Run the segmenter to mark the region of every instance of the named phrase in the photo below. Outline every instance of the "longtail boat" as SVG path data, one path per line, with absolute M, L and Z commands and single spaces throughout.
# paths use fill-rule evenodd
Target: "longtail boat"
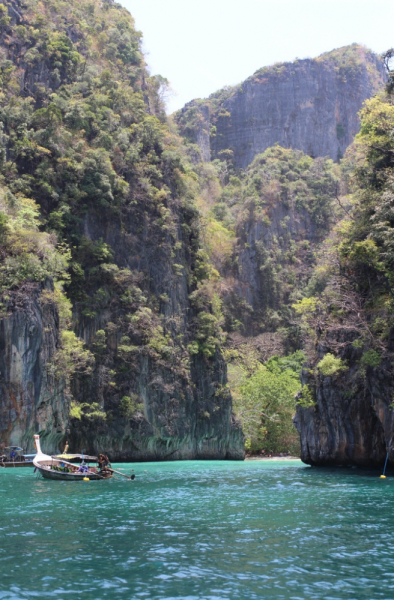
M 83 463 L 79 466 L 63 459 L 44 454 L 41 449 L 39 435 L 34 435 L 34 441 L 37 451 L 37 453 L 33 461 L 34 466 L 44 478 L 53 480 L 72 481 L 101 480 L 111 478 L 113 475 L 113 471 L 106 468 L 100 469 L 96 467 L 91 467 Z
M 0 468 L 19 467 L 33 467 L 33 459 L 35 456 L 35 454 L 27 454 L 23 453 L 23 448 L 16 446 L 11 446 L 4 449 L 9 451 L 8 452 L 0 456 Z

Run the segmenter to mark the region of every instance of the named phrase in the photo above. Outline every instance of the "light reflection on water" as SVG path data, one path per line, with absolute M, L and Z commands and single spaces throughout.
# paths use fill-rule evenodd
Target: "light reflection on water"
M 261 598 L 291 600 L 394 600 L 394 479 L 380 480 L 378 475 L 352 470 L 319 470 L 306 467 L 299 461 L 259 462 L 191 462 L 118 465 L 125 472 L 133 468 L 137 479 L 133 482 L 122 479 L 96 482 L 57 482 L 37 479 L 31 469 L 8 469 L 0 471 L 0 600 L 81 598 L 85 600 L 118 599 L 252 600 Z

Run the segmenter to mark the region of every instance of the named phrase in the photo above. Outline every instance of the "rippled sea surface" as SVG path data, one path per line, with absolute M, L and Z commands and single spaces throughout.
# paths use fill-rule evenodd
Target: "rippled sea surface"
M 379 479 L 378 475 L 352 470 L 323 470 L 306 467 L 299 461 L 282 461 L 149 463 L 117 466 L 123 471 L 137 474 L 134 482 L 123 479 L 97 482 L 56 482 L 37 478 L 32 469 L 5 469 L 0 471 L 0 599 L 123 599 L 252 600 L 258 598 L 296 600 L 355 600 L 394 599 L 394 478 Z

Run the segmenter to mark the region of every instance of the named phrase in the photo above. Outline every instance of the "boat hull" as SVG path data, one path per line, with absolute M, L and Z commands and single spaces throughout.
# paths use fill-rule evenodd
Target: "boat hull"
M 52 480 L 71 481 L 82 481 L 87 478 L 90 480 L 99 480 L 108 479 L 112 477 L 112 473 L 105 474 L 105 475 L 97 473 L 92 472 L 86 473 L 76 473 L 78 472 L 71 473 L 56 471 L 49 468 L 37 466 L 37 470 L 39 471 L 43 478 Z
M 22 461 L 18 462 L 8 461 L 6 462 L 0 462 L 0 468 L 9 468 L 14 467 L 12 468 L 19 467 L 33 467 L 33 461 Z

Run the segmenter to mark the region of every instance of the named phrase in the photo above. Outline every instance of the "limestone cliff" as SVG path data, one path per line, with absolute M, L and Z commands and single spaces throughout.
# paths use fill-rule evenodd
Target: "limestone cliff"
M 394 125 L 394 115 L 392 89 L 388 86 L 385 94 L 381 94 L 367 102 L 361 113 L 361 129 L 352 156 L 357 168 L 353 171 L 350 190 L 357 204 L 349 204 L 343 221 L 336 227 L 319 258 L 317 279 L 323 275 L 314 293 L 298 305 L 308 363 L 303 373 L 304 386 L 295 422 L 300 434 L 303 460 L 309 464 L 324 465 L 353 465 L 383 468 L 387 451 L 392 464 L 394 435 L 393 398 L 394 335 L 393 320 L 393 284 L 394 264 L 393 245 L 394 169 L 392 132 Z
M 231 257 L 217 265 L 223 279 L 219 289 L 225 315 L 231 357 L 251 346 L 263 362 L 276 354 L 285 354 L 301 348 L 306 350 L 309 361 L 303 375 L 303 392 L 297 412 L 296 425 L 300 434 L 302 459 L 309 464 L 348 464 L 370 466 L 381 464 L 392 436 L 390 358 L 385 349 L 376 365 L 367 362 L 380 344 L 368 339 L 368 319 L 390 322 L 376 310 L 374 318 L 364 313 L 363 335 L 358 339 L 356 327 L 349 338 L 349 324 L 340 316 L 347 313 L 346 303 L 337 306 L 337 290 L 323 299 L 321 295 L 332 277 L 331 266 L 339 261 L 332 253 L 334 225 L 349 215 L 352 209 L 347 197 L 352 158 L 348 158 L 343 172 L 338 163 L 360 129 L 359 111 L 365 101 L 382 88 L 386 77 L 382 60 L 362 46 L 354 45 L 330 52 L 315 59 L 302 60 L 262 69 L 238 86 L 221 90 L 206 100 L 195 100 L 174 115 L 194 161 L 212 161 L 208 168 L 215 169 L 222 187 L 217 193 L 212 186 L 207 191 L 208 218 L 215 217 L 234 236 Z M 304 311 L 313 313 L 314 322 L 308 325 L 298 320 L 293 307 L 305 297 Z M 341 365 L 337 373 L 325 374 L 318 367 L 325 356 Z M 352 314 L 358 319 L 365 299 L 362 295 L 353 301 Z M 339 318 L 334 335 L 332 321 L 322 322 L 322 314 L 330 311 Z M 348 272 L 349 281 L 353 278 L 355 267 Z M 372 123 L 365 131 L 376 131 Z
M 261 69 L 238 86 L 221 90 L 205 100 L 192 101 L 175 115 L 183 135 L 191 141 L 199 145 L 204 160 L 220 158 L 231 151 L 236 168 L 244 168 L 251 163 L 256 155 L 277 143 L 282 147 L 298 149 L 313 157 L 328 156 L 335 161 L 339 160 L 359 129 L 358 113 L 364 101 L 374 95 L 386 80 L 382 60 L 364 47 L 355 44 L 322 55 L 314 59 L 297 60 L 291 63 L 282 63 Z
M 32 436 L 37 431 L 47 432 L 47 441 L 53 448 L 62 441 L 69 421 L 69 404 L 63 378 L 54 379 L 49 369 L 59 347 L 59 323 L 57 311 L 51 304 L 46 302 L 42 292 L 44 288 L 36 284 L 26 284 L 23 288 L 11 294 L 6 306 L 7 314 L 0 321 L 0 439 L 8 445 L 19 445 L 33 449 Z M 51 287 L 48 281 L 46 287 Z
M 316 374 L 316 363 L 323 358 L 330 348 L 325 341 L 317 346 L 316 361 L 308 364 L 302 375 L 302 382 L 313 391 L 315 404 L 309 407 L 298 406 L 294 422 L 300 434 L 301 450 L 301 458 L 306 464 L 326 466 L 335 465 L 369 467 L 382 467 L 388 450 L 392 451 L 394 424 L 394 417 L 392 409 L 393 387 L 391 354 L 394 348 L 392 331 L 386 348 L 389 356 L 373 365 L 363 364 L 363 348 L 354 347 L 355 336 L 346 334 L 344 330 L 339 332 L 342 349 L 338 354 L 348 368 L 341 372 L 330 375 Z M 393 458 L 391 453 L 390 462 Z
M 220 324 L 213 307 L 209 285 L 210 267 L 201 251 L 199 214 L 195 206 L 194 176 L 186 159 L 180 139 L 170 132 L 157 90 L 160 82 L 147 73 L 140 48 L 140 37 L 128 12 L 111 0 L 48 0 L 8 0 L 0 5 L 0 75 L 3 87 L 0 102 L 0 291 L 1 299 L 0 338 L 0 441 L 6 445 L 13 443 L 32 449 L 32 432 L 41 433 L 45 452 L 57 452 L 68 437 L 73 451 L 96 452 L 104 448 L 113 459 L 152 460 L 184 458 L 244 458 L 243 434 L 232 413 L 232 400 L 226 384 L 226 367 L 220 351 Z
M 147 236 L 139 233 L 138 207 L 130 216 L 125 235 L 113 224 L 106 226 L 91 218 L 85 226 L 92 240 L 101 235 L 115 252 L 115 262 L 119 267 L 128 268 L 147 296 L 160 301 L 158 314 L 141 305 L 140 298 L 129 298 L 127 303 L 112 295 L 103 301 L 93 318 L 83 314 L 83 306 L 76 302 L 74 319 L 77 332 L 96 353 L 96 367 L 92 376 L 78 378 L 73 386 L 74 397 L 82 403 L 89 397 L 106 409 L 107 421 L 82 417 L 81 421 L 72 418 L 70 440 L 74 447 L 87 447 L 96 453 L 103 446 L 114 456 L 120 459 L 147 460 L 213 458 L 243 459 L 242 432 L 233 415 L 231 397 L 226 385 L 227 375 L 226 365 L 218 348 L 209 359 L 199 353 L 190 356 L 186 345 L 193 340 L 198 311 L 189 298 L 191 291 L 187 274 L 191 269 L 189 251 L 192 242 L 185 233 L 185 226 L 192 228 L 197 217 L 194 211 L 173 211 L 172 216 L 178 246 L 182 243 L 182 249 L 175 252 L 178 271 L 174 273 L 173 260 L 174 248 L 163 243 L 163 230 L 153 221 L 154 210 L 145 215 Z M 119 412 L 119 399 L 126 397 L 137 397 L 144 409 L 126 416 Z M 97 349 L 97 331 L 105 334 L 104 349 Z M 130 320 L 130 309 L 133 304 L 137 309 Z

